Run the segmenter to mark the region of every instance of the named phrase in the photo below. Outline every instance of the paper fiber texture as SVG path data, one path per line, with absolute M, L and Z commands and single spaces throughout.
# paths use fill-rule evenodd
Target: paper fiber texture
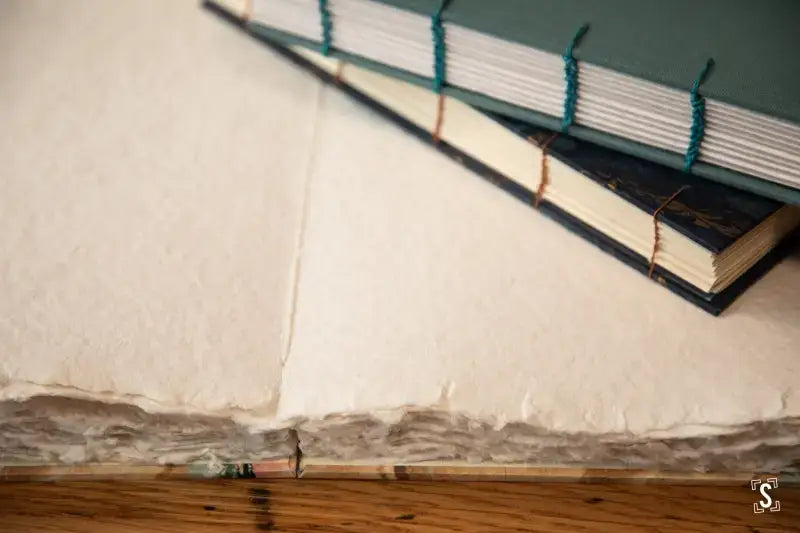
M 613 259 L 545 217 L 488 184 L 331 88 L 324 93 L 324 112 L 318 124 L 320 140 L 309 187 L 310 210 L 305 230 L 293 349 L 283 375 L 280 416 L 316 418 L 338 413 L 378 413 L 401 406 L 427 406 L 502 424 L 525 421 L 560 431 L 615 432 L 656 435 L 711 431 L 746 420 L 780 417 L 800 409 L 796 388 L 797 344 L 800 340 L 798 257 L 785 260 L 748 291 L 720 318 L 712 317 Z
M 486 427 L 516 427 L 560 438 L 556 432 L 588 432 L 622 439 L 736 433 L 746 426 L 758 442 L 764 440 L 764 421 L 800 416 L 797 346 L 800 342 L 798 257 L 782 262 L 719 319 L 707 315 L 484 182 L 379 117 L 318 82 L 190 2 L 97 2 L 81 4 L 3 3 L 0 114 L 9 136 L 0 138 L 3 191 L 0 214 L 0 389 L 4 398 L 34 379 L 46 394 L 89 394 L 107 401 L 141 402 L 154 412 L 176 407 L 184 412 L 225 413 L 235 406 L 263 422 L 295 428 L 293 416 L 328 424 L 327 443 L 345 455 L 351 441 L 390 447 L 409 434 L 361 431 L 350 441 L 337 440 L 335 414 L 358 412 L 371 419 L 408 410 L 442 411 L 461 437 Z M 796 435 L 770 431 L 773 445 L 796 443 Z M 459 452 L 447 442 L 427 455 Z M 486 442 L 503 452 L 502 432 Z M 290 323 L 293 343 L 284 344 Z
M 0 8 L 0 118 L 4 132 L 0 144 L 0 397 L 23 397 L 56 389 L 64 394 L 138 403 L 151 409 L 270 415 L 276 408 L 286 336 L 306 163 L 310 155 L 317 88 L 305 75 L 210 16 L 194 2 L 5 2 Z

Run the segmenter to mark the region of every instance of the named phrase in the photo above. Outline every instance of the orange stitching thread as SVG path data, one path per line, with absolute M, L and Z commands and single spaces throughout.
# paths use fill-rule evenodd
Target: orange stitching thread
M 334 81 L 337 85 L 342 83 L 343 79 L 343 75 L 345 63 L 344 61 L 339 61 L 337 67 L 337 69 L 334 76 Z
M 648 277 L 652 278 L 655 266 L 655 258 L 660 246 L 660 233 L 658 221 L 658 215 L 683 191 L 689 187 L 684 185 L 674 193 L 655 210 L 653 214 L 654 236 L 654 240 L 648 273 Z
M 432 135 L 433 141 L 435 144 L 439 142 L 440 138 L 441 130 L 443 122 L 444 108 L 444 103 L 445 97 L 443 93 L 439 93 L 438 97 L 436 117 L 435 126 Z
M 547 139 L 540 147 L 541 151 L 542 151 L 540 161 L 540 182 L 539 182 L 534 200 L 534 207 L 538 209 L 544 194 L 545 188 L 549 181 L 548 176 L 547 151 L 550 144 L 558 137 L 559 133 L 557 131 Z M 529 140 L 533 140 L 533 138 L 529 136 Z

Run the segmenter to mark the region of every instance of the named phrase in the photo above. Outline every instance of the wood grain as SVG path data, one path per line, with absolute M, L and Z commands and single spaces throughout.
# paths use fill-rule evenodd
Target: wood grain
M 0 483 L 0 532 L 42 531 L 89 532 L 168 531 L 332 531 L 374 532 L 391 531 L 490 531 L 578 532 L 589 531 L 638 532 L 651 531 L 672 532 L 770 532 L 800 531 L 800 487 L 780 487 L 772 494 L 781 500 L 781 512 L 754 515 L 752 504 L 758 498 L 747 486 L 701 486 L 626 484 L 383 481 L 288 479 L 284 480 L 163 480 L 8 482 Z
M 297 472 L 300 477 L 306 479 L 338 479 L 428 481 L 487 481 L 621 483 L 642 483 L 696 485 L 740 485 L 749 483 L 753 478 L 781 477 L 781 484 L 800 485 L 800 476 L 790 473 L 760 472 L 693 472 L 675 471 L 671 472 L 650 470 L 549 467 L 525 465 L 482 464 L 449 462 L 434 462 L 399 464 L 374 464 L 338 461 L 303 457 L 301 465 Z

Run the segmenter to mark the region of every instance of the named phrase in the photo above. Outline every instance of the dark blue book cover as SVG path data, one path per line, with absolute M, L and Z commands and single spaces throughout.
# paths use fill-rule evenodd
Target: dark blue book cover
M 548 145 L 548 153 L 642 210 L 651 214 L 664 204 L 658 221 L 671 227 L 715 254 L 722 252 L 744 235 L 785 205 L 780 202 L 706 180 L 699 180 L 683 172 L 581 140 L 561 135 L 552 140 Z M 509 118 L 486 113 L 495 120 L 526 138 L 531 138 L 541 145 L 552 136 L 553 132 Z M 665 205 L 666 201 L 679 189 L 681 194 Z

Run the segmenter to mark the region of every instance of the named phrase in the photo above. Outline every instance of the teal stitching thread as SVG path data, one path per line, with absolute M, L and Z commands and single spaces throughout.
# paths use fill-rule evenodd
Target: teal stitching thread
M 577 31 L 569 45 L 562 56 L 564 63 L 564 69 L 566 85 L 561 131 L 565 132 L 569 126 L 573 123 L 578 90 L 578 68 L 577 61 L 573 55 L 574 48 L 589 29 L 589 25 L 584 23 Z
M 441 17 L 444 10 L 449 2 L 449 0 L 441 0 L 437 10 L 431 17 L 431 27 L 434 49 L 434 70 L 433 89 L 435 93 L 439 94 L 444 86 L 445 80 L 445 55 L 446 51 L 445 46 L 445 32 L 442 23 Z
M 699 94 L 699 87 L 703 82 L 711 70 L 714 65 L 713 59 L 709 58 L 704 67 L 695 81 L 690 94 L 690 100 L 692 119 L 689 141 L 684 160 L 684 171 L 689 172 L 696 160 L 699 154 L 699 150 L 704 136 L 705 120 L 705 100 L 703 96 Z
M 325 56 L 329 55 L 332 37 L 332 22 L 327 0 L 318 0 L 318 9 L 320 16 L 322 31 L 321 53 Z

